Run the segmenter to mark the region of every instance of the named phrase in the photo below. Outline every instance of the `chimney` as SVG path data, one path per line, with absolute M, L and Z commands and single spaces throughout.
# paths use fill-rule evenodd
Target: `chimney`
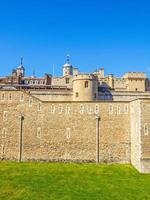
M 49 74 L 45 74 L 45 77 L 46 85 L 51 85 L 52 80 L 52 76 Z

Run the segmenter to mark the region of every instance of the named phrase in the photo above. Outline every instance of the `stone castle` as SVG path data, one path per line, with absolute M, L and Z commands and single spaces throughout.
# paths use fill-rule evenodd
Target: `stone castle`
M 25 77 L 25 70 L 22 60 L 20 66 L 13 70 L 11 76 L 0 77 L 0 160 L 13 160 L 24 161 L 28 160 L 51 161 L 66 161 L 85 162 L 108 163 L 131 163 L 141 172 L 150 173 L 150 81 L 144 72 L 129 72 L 119 79 L 112 74 L 105 76 L 103 68 L 91 74 L 80 73 L 79 70 L 71 65 L 69 56 L 67 56 L 66 64 L 63 65 L 63 77 L 53 77 L 49 74 L 45 74 L 44 78 L 39 78 L 34 75 L 31 77 Z

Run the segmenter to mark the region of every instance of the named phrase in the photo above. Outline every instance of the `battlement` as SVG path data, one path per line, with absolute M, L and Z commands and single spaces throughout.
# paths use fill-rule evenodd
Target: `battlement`
M 124 74 L 123 78 L 129 78 L 127 79 L 133 78 L 137 78 L 142 79 L 140 78 L 144 79 L 148 78 L 147 77 L 145 73 L 143 72 L 129 72 L 125 74 Z
M 79 75 L 75 75 L 73 78 L 73 81 L 78 80 L 96 80 L 96 76 L 95 78 L 94 74 L 77 74 Z

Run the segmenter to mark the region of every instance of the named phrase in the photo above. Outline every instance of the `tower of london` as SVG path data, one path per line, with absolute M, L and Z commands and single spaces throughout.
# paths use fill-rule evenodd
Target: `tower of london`
M 22 58 L 20 64 L 17 68 L 13 69 L 11 75 L 0 78 L 0 159 L 5 160 L 28 161 L 26 160 L 42 161 L 85 162 L 108 163 L 130 163 L 141 172 L 150 173 L 150 80 L 144 72 L 128 72 L 119 78 L 112 74 L 105 76 L 105 72 L 104 67 L 90 74 L 81 73 L 79 69 L 71 64 L 69 55 L 67 55 L 66 62 L 62 67 L 62 76 L 57 77 L 50 74 L 46 74 L 41 78 L 34 76 L 26 76 Z

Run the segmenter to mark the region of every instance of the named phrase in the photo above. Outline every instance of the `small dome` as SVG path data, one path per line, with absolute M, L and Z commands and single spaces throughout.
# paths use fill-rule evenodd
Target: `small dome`
M 66 63 L 66 65 L 65 63 L 63 67 L 71 67 L 73 66 L 69 63 Z
M 20 65 L 16 68 L 19 69 L 24 69 L 23 65 Z

